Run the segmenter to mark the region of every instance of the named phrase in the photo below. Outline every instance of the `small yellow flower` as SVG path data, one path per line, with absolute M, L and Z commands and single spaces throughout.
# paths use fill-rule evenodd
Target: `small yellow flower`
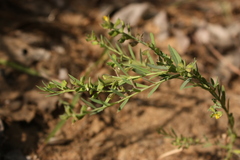
M 109 22 L 109 17 L 107 16 L 103 16 L 103 20 L 107 22 Z
M 222 112 L 218 112 L 220 111 L 213 113 L 212 116 L 213 117 L 217 119 L 218 119 L 222 116 Z
M 220 115 L 218 114 L 214 114 L 213 117 L 216 117 L 214 118 L 219 119 L 220 117 Z

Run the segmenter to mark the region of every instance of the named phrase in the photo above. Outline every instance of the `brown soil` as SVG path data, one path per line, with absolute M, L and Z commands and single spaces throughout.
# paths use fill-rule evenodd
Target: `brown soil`
M 166 160 L 218 160 L 223 158 L 224 150 L 214 147 L 193 146 L 188 149 L 178 152 L 176 146 L 171 145 L 171 139 L 165 138 L 156 131 L 161 127 L 171 131 L 171 127 L 179 134 L 189 137 L 198 137 L 202 140 L 204 135 L 212 142 L 217 138 L 223 141 L 226 134 L 227 126 L 226 115 L 217 120 L 211 118 L 208 109 L 212 104 L 211 95 L 198 88 L 180 90 L 181 81 L 171 81 L 161 85 L 155 94 L 147 99 L 147 91 L 131 99 L 121 112 L 117 112 L 117 106 L 110 107 L 98 115 L 88 116 L 73 124 L 69 119 L 50 141 L 47 145 L 43 142 L 60 120 L 58 116 L 65 112 L 57 97 L 45 97 L 35 86 L 42 86 L 42 81 L 47 82 L 53 79 L 66 79 L 65 72 L 77 77 L 87 74 L 95 79 L 102 74 L 110 72 L 105 65 L 106 57 L 101 57 L 103 50 L 86 42 L 85 37 L 93 30 L 98 34 L 106 34 L 100 26 L 103 11 L 101 7 L 109 5 L 116 9 L 108 14 L 112 15 L 132 1 L 125 0 L 121 1 L 73 0 L 46 1 L 40 0 L 36 2 L 28 0 L 21 1 L 11 0 L 0 2 L 0 60 L 4 59 L 35 70 L 39 72 L 41 76 L 31 75 L 5 65 L 0 65 L 0 119 L 3 123 L 0 127 L 0 159 L 9 160 L 27 159 L 32 160 L 159 160 L 162 155 L 171 151 L 177 151 L 161 159 Z M 134 25 L 135 32 L 158 32 L 151 26 L 153 15 L 164 9 L 168 16 L 170 37 L 158 46 L 167 53 L 167 45 L 171 44 L 177 48 L 174 29 L 181 29 L 190 41 L 187 51 L 181 53 L 184 59 L 190 60 L 196 57 L 199 63 L 200 73 L 209 78 L 217 67 L 219 62 L 205 46 L 195 43 L 193 35 L 197 27 L 193 23 L 194 19 L 225 26 L 234 22 L 239 22 L 240 14 L 240 4 L 238 0 L 217 1 L 219 0 L 185 1 L 168 0 L 163 2 L 148 1 L 152 6 L 147 18 L 142 18 L 136 27 Z M 232 74 L 230 79 L 226 83 L 228 98 L 230 98 L 231 110 L 234 114 L 236 123 L 235 127 L 238 135 L 240 126 L 239 98 L 240 90 L 239 76 Z M 65 100 L 70 102 L 73 95 L 64 95 Z M 216 46 L 216 48 L 223 52 L 232 48 L 223 48 Z M 40 58 L 35 55 L 40 54 L 42 48 L 44 52 Z M 240 149 L 240 144 L 238 140 L 235 147 Z M 240 158 L 233 156 L 235 160 Z

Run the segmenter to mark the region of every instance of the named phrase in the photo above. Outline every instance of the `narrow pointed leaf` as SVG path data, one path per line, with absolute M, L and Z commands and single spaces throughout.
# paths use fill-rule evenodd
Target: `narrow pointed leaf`
M 127 97 L 125 95 L 120 92 L 116 91 L 118 90 L 111 89 L 111 91 L 120 97 Z
M 149 86 L 145 85 L 139 83 L 135 83 L 136 87 L 145 88 Z
M 103 105 L 105 103 L 102 101 L 97 99 L 91 98 L 90 99 L 90 100 L 96 103 Z
M 191 80 L 191 78 L 189 78 L 183 82 L 180 88 L 181 90 L 186 88 L 186 86 Z
M 45 141 L 45 143 L 48 143 L 51 138 L 54 137 L 58 130 L 59 131 L 67 121 L 67 119 L 62 119 L 56 124 L 58 125 L 55 125 L 54 129 L 50 132 Z
M 136 73 L 140 74 L 140 75 L 149 73 L 150 71 L 148 69 L 141 67 L 140 66 L 131 64 L 130 66 L 131 66 Z
M 191 85 L 189 86 L 185 86 L 184 89 L 186 89 L 195 87 L 197 86 Z
M 141 64 L 143 62 L 142 53 L 143 55 L 141 48 L 140 51 L 140 60 Z
M 103 111 L 105 109 L 100 108 L 96 108 L 96 110 L 92 111 L 90 115 L 98 114 L 99 113 Z
M 111 47 L 112 48 L 114 48 L 113 44 L 105 37 L 103 37 L 101 36 L 102 41 L 108 42 L 107 43 L 107 45 Z
M 50 97 L 62 94 L 63 93 L 54 93 L 56 94 L 51 94 L 46 96 L 46 97 Z
M 222 87 L 222 97 L 221 98 L 223 103 L 225 103 L 226 99 L 225 89 L 223 85 Z
M 90 107 L 92 108 L 96 108 L 93 104 L 82 98 L 81 99 L 82 101 Z
M 122 110 L 128 101 L 130 99 L 127 99 L 123 101 L 120 106 L 118 110 L 118 112 Z
M 154 62 L 149 52 L 146 53 L 149 61 L 153 66 L 154 64 Z
M 113 93 L 112 93 L 108 95 L 105 101 L 106 104 L 110 105 L 108 102 L 112 99 Z
M 109 106 L 111 104 L 104 102 L 104 101 L 92 98 L 89 99 L 94 102 L 102 105 Z
M 70 74 L 68 75 L 73 82 L 80 84 L 80 81 L 71 75 Z
M 174 137 L 177 137 L 177 135 L 173 128 L 171 128 L 171 132 L 173 133 Z
M 180 56 L 174 48 L 172 48 L 169 44 L 169 49 L 170 53 L 175 65 L 178 66 L 178 64 L 182 62 L 182 60 Z
M 130 84 L 131 85 L 132 84 L 131 80 L 126 79 L 122 79 L 122 80 L 124 83 L 122 84 L 127 83 L 125 84 Z
M 147 80 L 151 80 L 161 75 L 161 74 L 157 75 L 154 75 L 148 78 L 150 79 Z M 164 72 L 163 74 L 165 74 Z
M 56 81 L 52 81 L 53 84 L 55 84 L 59 86 L 61 86 L 61 83 L 60 83 Z M 50 85 L 51 83 L 51 82 L 49 83 Z
M 37 88 L 43 91 L 47 91 L 46 90 L 44 87 L 36 86 Z
M 149 92 L 148 97 L 150 97 L 159 87 L 161 83 L 158 84 Z
M 168 67 L 164 66 L 157 65 L 151 64 L 147 64 L 147 66 L 148 66 L 155 69 L 159 69 L 168 70 Z
M 80 98 L 80 95 L 82 94 L 76 93 L 73 98 L 71 104 L 73 106 L 75 106 L 78 102 Z
M 156 45 L 153 33 L 150 33 L 150 35 L 151 43 L 155 46 Z
M 110 58 L 117 66 L 125 75 L 129 75 L 128 74 L 118 62 L 108 53 L 108 54 Z
M 120 53 L 122 53 L 120 55 L 124 54 L 123 53 L 123 52 L 119 45 L 117 43 L 115 44 L 117 49 L 119 52 Z
M 214 88 L 215 84 L 215 83 L 213 79 L 211 78 L 210 77 L 211 84 Z
M 128 45 L 129 51 L 132 58 L 134 61 L 136 59 L 132 49 L 131 45 Z

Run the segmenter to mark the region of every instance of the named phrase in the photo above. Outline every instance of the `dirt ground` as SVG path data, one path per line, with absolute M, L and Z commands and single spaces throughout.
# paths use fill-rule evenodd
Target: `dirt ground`
M 205 77 L 219 76 L 220 81 L 226 86 L 227 95 L 230 100 L 231 110 L 234 114 L 236 132 L 240 135 L 240 114 L 239 110 L 240 102 L 240 84 L 239 80 L 240 56 L 240 0 L 161 0 L 157 1 L 131 0 L 87 0 L 51 0 L 47 1 L 41 0 L 36 1 L 26 0 L 21 1 L 15 0 L 2 0 L 0 4 L 0 62 L 6 61 L 13 62 L 6 64 L 0 63 L 0 159 L 5 160 L 161 160 L 216 160 L 223 159 L 224 151 L 216 147 L 210 147 L 194 146 L 182 151 L 177 150 L 176 146 L 171 145 L 171 139 L 165 138 L 156 131 L 162 126 L 168 131 L 172 128 L 179 134 L 189 137 L 198 137 L 202 139 L 205 135 L 212 142 L 217 138 L 223 142 L 227 127 L 226 115 L 217 120 L 211 118 L 208 109 L 212 104 L 212 96 L 199 88 L 180 90 L 181 81 L 170 81 L 162 84 L 155 94 L 147 99 L 147 92 L 138 95 L 131 99 L 121 112 L 117 112 L 117 106 L 110 107 L 98 115 L 88 116 L 73 124 L 71 120 L 67 121 L 50 140 L 47 144 L 44 143 L 48 135 L 60 121 L 59 116 L 64 113 L 64 109 L 60 102 L 58 97 L 45 97 L 36 86 L 42 86 L 42 81 L 47 82 L 51 80 L 68 80 L 68 74 L 78 77 L 85 75 L 91 76 L 93 80 L 105 73 L 110 72 L 105 63 L 104 50 L 85 41 L 87 35 L 93 30 L 99 35 L 107 33 L 100 26 L 103 15 L 109 15 L 113 19 L 117 15 L 132 24 L 134 32 L 146 35 L 150 32 L 154 33 L 159 48 L 166 53 L 169 44 L 178 50 L 183 58 L 189 61 L 196 57 L 200 71 Z M 74 95 L 68 94 L 63 96 L 69 103 Z M 240 149 L 240 143 L 238 139 L 234 147 Z M 236 67 L 237 71 L 229 67 L 229 63 Z M 240 156 L 233 156 L 234 160 L 240 159 Z M 148 42 L 147 35 L 142 37 Z M 25 68 L 35 71 L 30 73 Z M 130 4 L 130 11 L 126 9 Z M 139 11 L 139 15 L 133 15 Z M 165 153 L 170 153 L 166 157 Z

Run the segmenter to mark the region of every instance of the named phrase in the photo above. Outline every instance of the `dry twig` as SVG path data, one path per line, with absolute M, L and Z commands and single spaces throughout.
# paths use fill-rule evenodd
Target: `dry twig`
M 231 71 L 240 76 L 240 71 L 237 67 L 232 64 L 225 58 L 224 59 L 224 55 L 223 57 L 222 54 L 210 44 L 206 45 L 206 47 L 212 52 L 215 57 L 225 65 L 227 66 L 225 67 L 228 67 Z

